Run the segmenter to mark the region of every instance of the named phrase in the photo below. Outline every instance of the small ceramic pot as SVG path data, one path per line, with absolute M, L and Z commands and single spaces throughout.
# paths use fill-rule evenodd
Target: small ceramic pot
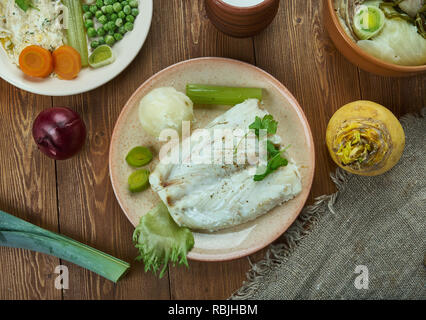
M 364 70 L 378 75 L 398 77 L 411 76 L 426 72 L 426 65 L 420 66 L 404 66 L 388 63 L 378 59 L 364 51 L 347 35 L 340 23 L 334 9 L 333 0 L 324 0 L 324 6 L 323 10 L 324 14 L 324 23 L 331 39 L 339 51 L 351 62 L 360 68 Z
M 224 33 L 234 37 L 249 37 L 259 33 L 264 29 L 272 22 L 276 15 L 279 7 L 279 0 L 266 0 L 254 5 L 246 7 L 228 4 L 234 1 L 218 0 L 205 0 L 207 14 L 211 21 L 218 29 Z

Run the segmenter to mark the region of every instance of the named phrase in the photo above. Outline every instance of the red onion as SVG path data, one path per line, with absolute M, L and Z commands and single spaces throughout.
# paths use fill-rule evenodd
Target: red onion
M 86 134 L 86 128 L 84 123 L 78 114 L 69 108 L 60 108 L 52 108 L 42 111 L 37 117 L 34 122 L 32 131 L 34 139 L 40 151 L 47 155 L 47 156 L 56 160 L 64 160 L 70 158 L 80 151 L 85 142 Z

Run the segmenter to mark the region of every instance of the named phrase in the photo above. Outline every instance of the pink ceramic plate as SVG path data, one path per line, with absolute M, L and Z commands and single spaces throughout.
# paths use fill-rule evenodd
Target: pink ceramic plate
M 292 144 L 288 154 L 297 161 L 302 177 L 303 190 L 296 198 L 274 209 L 267 214 L 253 221 L 236 227 L 213 233 L 194 233 L 195 245 L 187 258 L 202 261 L 221 261 L 239 258 L 260 250 L 275 240 L 288 229 L 302 209 L 309 194 L 312 183 L 315 163 L 314 146 L 310 128 L 302 109 L 289 91 L 278 81 L 269 74 L 254 66 L 235 60 L 220 58 L 200 58 L 182 62 L 169 67 L 153 76 L 140 86 L 126 104 L 116 124 L 112 138 L 109 161 L 111 179 L 115 194 L 121 207 L 130 221 L 135 226 L 139 223 L 140 217 L 151 209 L 160 201 L 158 196 L 150 189 L 138 194 L 131 194 L 127 188 L 127 179 L 133 169 L 126 164 L 125 157 L 129 150 L 138 145 L 148 146 L 158 155 L 161 144 L 143 132 L 138 119 L 138 106 L 141 98 L 154 88 L 165 86 L 172 86 L 183 93 L 187 83 L 211 84 L 217 85 L 264 88 L 264 107 L 279 121 L 278 134 L 283 138 L 283 145 Z M 193 127 L 203 127 L 225 111 L 223 107 L 195 108 L 196 123 Z M 148 167 L 152 172 L 158 162 L 158 156 Z

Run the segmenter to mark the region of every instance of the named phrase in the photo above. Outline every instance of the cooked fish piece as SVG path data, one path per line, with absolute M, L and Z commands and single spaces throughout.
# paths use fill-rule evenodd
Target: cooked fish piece
M 290 159 L 288 166 L 282 167 L 268 176 L 263 181 L 254 181 L 253 177 L 256 171 L 256 165 L 245 164 L 241 165 L 235 163 L 229 164 L 211 164 L 201 161 L 192 164 L 192 160 L 186 164 L 168 164 L 162 159 L 150 177 L 150 184 L 167 206 L 171 215 L 177 224 L 188 227 L 193 230 L 208 231 L 214 231 L 241 224 L 254 219 L 266 213 L 275 207 L 295 197 L 302 189 L 300 175 L 296 164 Z M 246 130 L 254 120 L 256 116 L 263 118 L 268 113 L 260 108 L 259 100 L 251 99 L 236 106 L 217 118 L 206 127 L 213 137 L 214 129 L 239 129 Z M 190 138 L 191 146 L 190 152 L 193 156 L 195 152 L 204 160 L 211 156 L 212 144 L 221 138 L 207 139 L 193 133 Z M 182 151 L 182 159 L 187 159 L 189 155 Z M 176 146 L 170 153 L 178 152 L 180 146 Z M 279 141 L 280 137 L 274 136 L 273 141 Z M 238 141 L 234 141 L 236 146 Z

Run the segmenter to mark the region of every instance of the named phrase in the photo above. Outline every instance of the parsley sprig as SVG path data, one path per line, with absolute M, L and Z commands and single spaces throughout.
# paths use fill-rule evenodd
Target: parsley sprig
M 267 176 L 281 167 L 288 165 L 288 160 L 281 155 L 291 146 L 289 146 L 282 150 L 279 150 L 268 138 L 267 143 L 267 160 L 268 160 L 265 172 L 254 176 L 254 181 L 260 181 L 264 180 Z M 254 130 L 257 137 L 259 138 L 259 134 L 260 130 L 266 130 L 267 134 L 270 135 L 276 134 L 278 125 L 278 122 L 274 119 L 272 115 L 265 115 L 262 120 L 260 117 L 256 116 L 255 121 L 248 128 Z

